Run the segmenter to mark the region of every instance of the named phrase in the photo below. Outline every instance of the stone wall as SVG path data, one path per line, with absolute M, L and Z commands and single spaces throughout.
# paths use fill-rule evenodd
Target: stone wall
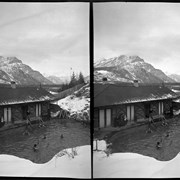
M 144 120 L 145 116 L 145 107 L 143 103 L 138 103 L 134 105 L 135 119 L 137 122 L 140 121 Z
M 112 117 L 112 121 L 110 122 L 112 122 L 112 126 L 115 126 L 116 122 L 115 123 L 115 119 L 121 115 L 122 114 L 126 115 L 126 105 L 120 105 L 112 107 L 112 111 L 110 112 L 112 112 L 112 116 L 110 117 Z
M 48 102 L 42 102 L 41 104 L 41 108 L 42 116 L 48 115 L 48 110 L 50 107 L 50 103 Z
M 4 110 L 2 106 L 0 106 L 0 119 L 4 114 Z
M 164 101 L 164 110 L 166 111 L 170 111 L 170 107 L 172 107 L 172 100 L 168 100 Z
M 38 103 L 29 103 L 25 104 L 21 104 L 9 106 L 11 107 L 11 114 L 12 122 L 15 122 L 20 120 L 24 121 L 26 118 L 24 120 L 23 113 L 23 107 L 26 106 L 30 113 L 30 118 L 35 117 L 36 115 L 36 104 Z M 41 108 L 42 115 L 48 115 L 49 103 L 50 102 L 44 102 L 40 103 L 42 105 Z M 4 108 L 7 106 L 0 106 L 0 117 L 3 116 L 4 116 Z M 26 112 L 25 113 L 26 115 Z
M 11 108 L 12 122 L 18 121 L 23 119 L 22 109 L 20 105 L 12 105 Z
M 153 109 L 153 111 L 152 115 L 155 116 L 159 114 L 159 102 L 155 101 L 156 102 L 151 102 L 150 105 L 151 109 Z
M 133 106 L 134 104 L 134 118 L 135 122 L 145 121 L 147 113 L 149 113 L 149 109 L 152 108 L 153 110 L 153 116 L 155 116 L 159 115 L 159 102 L 163 102 L 163 106 L 165 111 L 168 111 L 172 105 L 172 100 L 167 100 L 163 101 L 158 101 L 144 102 L 132 104 Z M 104 110 L 107 109 L 111 109 L 111 125 L 112 127 L 116 125 L 115 119 L 119 119 L 116 117 L 120 117 L 121 114 L 123 114 L 127 116 L 127 105 L 116 105 L 118 106 L 105 107 Z M 96 108 L 94 110 L 94 128 L 98 128 L 99 126 L 99 110 L 100 109 Z
M 33 117 L 37 116 L 36 115 L 36 103 L 29 103 L 28 105 L 28 109 L 30 113 L 30 118 Z

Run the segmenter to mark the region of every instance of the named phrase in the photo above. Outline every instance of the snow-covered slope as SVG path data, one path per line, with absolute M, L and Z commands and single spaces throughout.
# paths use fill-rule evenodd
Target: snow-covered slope
M 130 56 L 122 55 L 117 57 L 106 59 L 102 59 L 98 61 L 94 64 L 94 68 L 95 72 L 94 73 L 94 77 L 95 81 L 100 81 L 98 80 L 102 78 L 100 77 L 105 77 L 109 80 L 125 82 L 131 82 L 136 79 L 137 80 L 139 80 L 139 82 L 150 83 L 175 82 L 174 81 L 174 80 L 169 77 L 159 69 L 155 69 L 151 64 L 147 63 L 142 59 L 138 56 Z M 106 73 L 101 71 L 107 71 Z
M 106 150 L 106 145 L 105 141 L 97 141 L 98 146 L 98 150 L 102 150 L 100 151 L 94 151 L 93 154 L 93 158 L 94 162 L 93 164 L 94 170 L 93 177 L 96 178 L 176 178 L 180 177 L 180 173 L 179 169 L 180 163 L 180 154 L 179 154 L 173 159 L 169 161 L 159 161 L 151 157 L 146 156 L 135 153 L 117 153 L 111 154 L 108 158 L 104 150 Z M 94 150 L 96 145 L 95 140 L 94 142 Z
M 169 76 L 169 77 L 177 82 L 180 82 L 180 75 L 176 74 L 171 74 L 167 76 Z
M 53 75 L 47 75 L 43 74 L 44 76 L 45 77 L 49 80 L 55 84 L 61 84 L 69 81 L 69 77 L 65 76 L 58 77 Z
M 71 115 L 81 115 L 85 114 L 89 116 L 90 100 L 90 88 L 89 84 L 87 84 L 81 88 L 77 91 L 75 92 L 71 95 L 58 101 L 58 104 L 61 108 L 66 110 L 70 112 Z
M 91 156 L 90 158 L 91 153 L 90 151 L 91 149 L 89 145 L 85 145 L 87 146 L 80 146 L 72 149 L 68 149 L 61 151 L 57 154 L 48 162 L 44 164 L 37 164 L 25 159 L 10 155 L 0 155 L 0 176 L 7 176 L 40 177 L 59 177 L 80 178 L 90 178 L 91 176 Z
M 15 57 L 6 57 L 0 56 L 0 81 L 4 82 L 5 83 L 9 83 L 10 81 L 14 81 L 18 84 L 53 84 L 50 80 L 46 79 L 40 72 L 34 70 L 30 67 L 28 65 L 21 63 L 23 62 Z

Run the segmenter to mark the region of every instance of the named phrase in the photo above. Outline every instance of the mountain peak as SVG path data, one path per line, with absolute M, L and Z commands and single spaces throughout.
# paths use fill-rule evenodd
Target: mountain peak
M 115 57 L 111 58 L 95 63 L 95 71 L 97 71 L 96 75 L 100 76 L 100 74 L 104 76 L 106 76 L 110 79 L 119 80 L 121 81 L 123 79 L 129 81 L 131 81 L 135 79 L 140 80 L 140 82 L 148 83 L 151 82 L 157 83 L 166 82 L 174 82 L 174 80 L 165 75 L 166 74 L 161 71 L 162 70 L 156 69 L 150 64 L 145 62 L 143 59 L 136 55 L 122 55 Z
M 6 57 L 0 56 L 0 83 L 3 79 L 3 82 L 7 83 L 10 81 L 14 81 L 18 84 L 39 84 L 40 82 L 43 84 L 53 84 L 50 80 L 46 79 L 40 72 L 34 70 L 30 67 L 27 65 L 22 63 L 22 61 L 18 59 L 19 58 L 13 56 L 9 57 Z
M 138 56 L 136 55 L 132 55 L 134 56 L 129 56 L 129 59 L 133 60 L 131 61 L 134 62 L 144 62 L 144 60 Z
M 0 56 L 0 62 L 3 62 L 4 64 L 9 63 L 7 64 L 18 63 L 22 63 L 22 61 L 17 58 L 13 56 L 9 57 L 6 57 Z
M 124 66 L 126 64 L 140 62 L 140 63 L 144 62 L 144 60 L 138 56 L 136 55 L 129 55 L 131 56 L 125 55 L 121 55 L 119 56 L 107 59 L 103 58 L 96 62 L 95 65 L 97 67 L 101 67 L 106 66 L 110 67 L 117 66 Z

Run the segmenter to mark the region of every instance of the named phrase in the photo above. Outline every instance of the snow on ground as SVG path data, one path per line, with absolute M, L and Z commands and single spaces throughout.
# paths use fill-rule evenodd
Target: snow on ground
M 110 72 L 106 70 L 105 70 L 98 70 L 97 72 L 102 74 L 106 74 Z
M 74 114 L 83 114 L 85 112 L 89 114 L 90 99 L 89 94 L 89 84 L 88 84 L 84 86 L 77 91 L 72 95 L 68 96 L 67 97 L 62 99 L 58 101 L 58 105 L 63 109 L 69 111 L 71 115 Z
M 93 177 L 96 178 L 171 178 L 171 177 L 175 178 L 180 177 L 180 173 L 179 169 L 180 163 L 180 154 L 179 154 L 173 159 L 169 161 L 159 161 L 151 157 L 146 156 L 135 153 L 113 153 L 108 158 L 106 154 L 103 150 L 105 150 L 106 145 L 105 141 L 101 140 L 103 141 L 97 141 L 98 143 L 98 150 L 102 150 L 103 151 L 94 151 L 93 156 L 94 161 L 93 164 L 94 169 L 93 170 Z M 94 145 L 93 149 L 95 149 L 95 143 L 94 141 Z
M 74 158 L 69 156 L 73 154 L 71 149 L 69 149 L 61 151 L 57 154 L 48 162 L 44 164 L 37 164 L 25 159 L 10 155 L 6 155 L 4 154 L 0 155 L 0 176 L 8 176 L 39 177 L 59 177 L 80 178 L 91 178 L 91 156 L 90 158 L 91 153 L 90 151 L 91 149 L 89 145 L 85 145 L 87 146 L 80 146 L 75 148 L 77 153 L 78 154 L 74 156 Z
M 58 92 L 49 91 L 50 93 L 54 95 L 58 94 Z
M 0 157 L 0 176 L 29 176 L 36 171 L 42 167 L 42 165 L 40 164 L 36 164 L 32 162 L 29 160 L 21 158 L 11 155 L 1 154 Z
M 109 71 L 103 70 L 96 70 L 94 73 L 94 77 L 95 81 L 102 81 L 102 80 L 105 76 L 108 80 L 109 81 L 118 81 L 125 82 L 129 82 L 129 79 L 123 78 L 122 78 L 117 74 Z
M 85 106 L 89 104 L 89 99 L 83 97 L 81 98 L 76 97 L 71 95 L 72 96 L 69 96 L 59 101 L 58 100 L 58 105 L 62 108 L 69 111 L 70 113 L 77 112 L 81 112 L 85 107 Z

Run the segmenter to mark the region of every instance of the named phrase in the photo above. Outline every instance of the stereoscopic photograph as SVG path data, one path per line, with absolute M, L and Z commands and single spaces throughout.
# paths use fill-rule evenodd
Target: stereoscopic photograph
M 39 2 L 32 3 L 12 2 L 0 2 L 0 168 L 0 177 L 56 177 L 79 178 L 91 178 L 91 157 L 90 134 L 90 113 L 89 56 L 89 3 L 77 2 L 76 3 L 60 2 L 55 3 Z
M 105 3 L 93 3 L 94 17 L 94 67 L 93 71 L 94 79 L 94 104 L 93 113 L 94 117 L 93 152 L 93 178 L 176 178 L 180 177 L 179 165 L 180 161 L 180 115 L 180 53 L 179 49 L 180 37 L 180 3 L 143 3 L 121 2 L 107 2 Z

